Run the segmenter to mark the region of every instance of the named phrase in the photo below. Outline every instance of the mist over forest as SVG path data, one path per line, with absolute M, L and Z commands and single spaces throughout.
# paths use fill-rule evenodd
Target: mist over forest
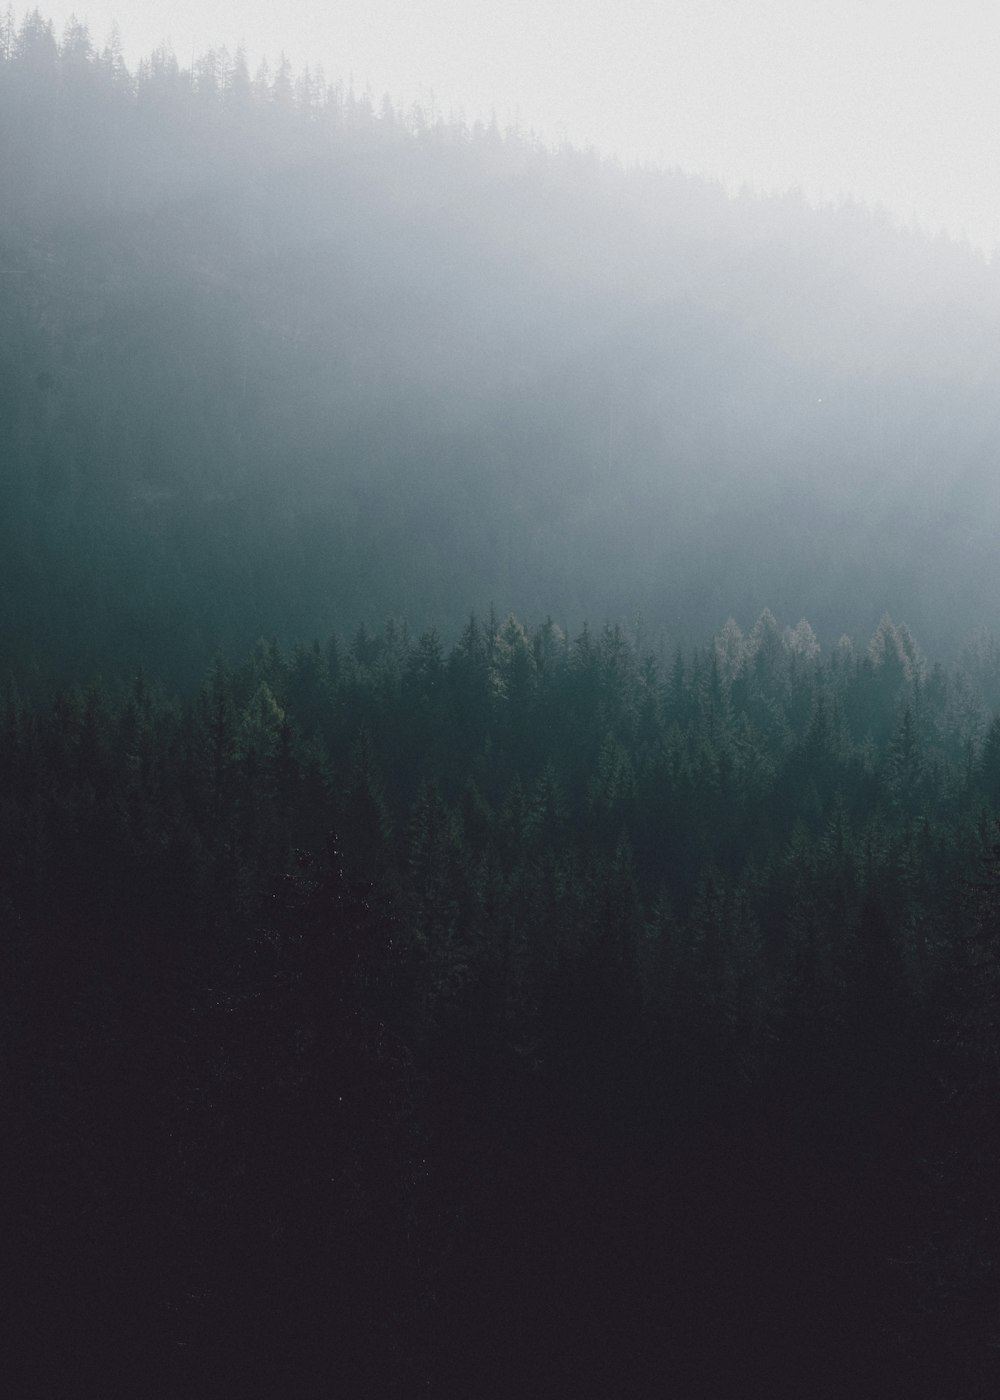
M 730 195 L 708 180 L 541 146 L 529 133 L 394 105 L 281 62 L 251 74 L 241 51 L 207 53 L 188 69 L 160 50 L 129 70 L 116 43 L 10 11 L 0 22 L 0 1042 L 3 1121 L 11 1126 L 4 1238 L 17 1276 L 18 1396 L 106 1394 L 112 1376 L 139 1396 L 544 1395 L 976 1399 L 998 1393 L 1000 1088 L 1000 264 L 851 204 L 813 209 L 797 196 Z
M 0 74 L 0 438 L 3 454 L 3 633 L 14 654 L 75 674 L 142 662 L 190 682 L 218 645 L 239 648 L 271 634 L 286 642 L 396 616 L 454 637 L 471 607 L 578 625 L 641 619 L 651 636 L 692 642 L 733 616 L 747 629 L 766 606 L 787 626 L 806 616 L 825 645 L 846 634 L 866 642 L 884 611 L 907 622 L 926 646 L 943 655 L 997 618 L 998 271 L 969 249 L 902 230 L 854 206 L 813 210 L 794 197 L 729 199 L 713 184 L 676 173 L 626 170 L 573 150 L 539 150 L 526 135 L 394 109 L 282 67 L 251 77 L 241 59 L 211 53 L 184 71 L 170 54 L 155 53 L 132 74 L 77 27 L 58 46 L 45 22 L 31 17 L 7 37 Z

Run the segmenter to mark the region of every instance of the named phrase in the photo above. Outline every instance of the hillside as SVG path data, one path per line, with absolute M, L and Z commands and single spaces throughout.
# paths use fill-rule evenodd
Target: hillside
M 241 55 L 208 54 L 187 71 L 160 51 L 129 73 L 118 51 L 32 16 L 0 23 L 0 1080 L 12 1395 L 180 1397 L 655 1397 L 986 1400 L 1000 1380 L 1000 1131 L 1000 477 L 1000 269 L 968 250 L 851 206 L 818 209 L 540 146 L 524 133 L 406 113 L 281 65 L 251 76 Z
M 810 210 L 796 199 L 728 198 L 715 186 L 671 172 L 626 171 L 571 150 L 542 151 L 523 135 L 430 121 L 282 71 L 252 80 L 242 64 L 209 54 L 189 73 L 160 53 L 132 73 L 77 28 L 59 45 L 36 15 L 9 42 L 0 65 L 0 625 L 13 659 L 69 674 L 136 664 L 191 682 L 215 646 L 242 647 L 267 634 L 289 641 L 396 615 L 455 634 L 470 606 L 569 622 L 641 617 L 651 635 L 691 640 L 734 614 L 745 627 L 768 605 L 789 625 L 805 614 L 828 643 L 844 628 L 866 638 L 886 608 L 945 653 L 972 630 L 996 624 L 998 286 L 997 271 L 967 249 L 904 232 L 857 208 Z

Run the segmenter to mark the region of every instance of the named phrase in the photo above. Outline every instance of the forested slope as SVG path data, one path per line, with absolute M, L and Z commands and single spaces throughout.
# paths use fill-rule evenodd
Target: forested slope
M 251 77 L 241 55 L 208 54 L 189 72 L 161 52 L 134 71 L 73 24 L 59 42 L 38 14 L 0 25 L 0 1040 L 13 1394 L 378 1396 L 988 1397 L 998 1390 L 1000 650 L 997 640 L 998 271 L 972 252 L 859 211 L 740 196 L 674 173 L 630 171 L 511 132 L 395 110 L 282 64 Z
M 137 662 L 192 684 L 218 643 L 239 648 L 272 634 L 286 642 L 396 615 L 455 636 L 470 605 L 581 623 L 643 616 L 653 632 L 692 641 L 733 612 L 745 627 L 768 605 L 786 623 L 808 614 L 822 639 L 869 634 L 884 609 L 909 620 L 938 650 L 996 619 L 997 276 L 971 251 L 903 232 L 857 209 L 811 211 L 795 199 L 728 199 L 710 184 L 674 174 L 622 170 L 575 152 L 538 150 L 526 136 L 394 111 L 283 67 L 252 79 L 241 59 L 211 53 L 188 72 L 160 53 L 130 74 L 113 51 L 97 52 L 80 26 L 57 42 L 37 14 L 8 34 L 0 65 L 0 593 L 4 639 L 17 655 L 68 676 Z
M 4 1237 L 18 1278 L 18 1336 L 38 1393 L 92 1393 L 107 1375 L 141 1377 L 143 1393 L 419 1394 L 660 1395 L 989 1396 L 997 1384 L 997 943 L 1000 732 L 967 669 L 929 668 L 908 632 L 884 619 L 865 654 L 819 655 L 808 625 L 783 635 L 766 614 L 746 638 L 730 625 L 710 644 L 660 665 L 612 629 L 567 640 L 556 627 L 469 621 L 454 648 L 392 628 L 290 652 L 263 646 L 232 671 L 218 663 L 183 705 L 138 679 L 111 694 L 71 689 L 33 706 L 11 694 L 0 713 L 0 906 L 4 916 L 3 1035 L 14 1210 Z

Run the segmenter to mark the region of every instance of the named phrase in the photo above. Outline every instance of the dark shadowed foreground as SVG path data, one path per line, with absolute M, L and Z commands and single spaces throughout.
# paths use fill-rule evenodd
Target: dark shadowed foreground
M 264 645 L 233 670 L 218 662 L 192 702 L 179 704 L 141 678 L 113 691 L 67 689 L 28 703 L 12 687 L 0 713 L 0 883 L 7 1257 L 18 1286 L 9 1304 L 20 1395 L 353 1395 L 971 1397 L 996 1394 L 998 1358 L 997 1092 L 1000 727 L 981 699 L 989 670 L 929 669 L 907 631 L 884 619 L 867 652 L 818 655 L 807 624 L 783 634 L 766 614 L 746 639 L 730 626 L 711 644 L 661 666 L 611 629 L 567 642 L 557 628 L 471 622 L 452 651 L 394 628 L 288 654 Z

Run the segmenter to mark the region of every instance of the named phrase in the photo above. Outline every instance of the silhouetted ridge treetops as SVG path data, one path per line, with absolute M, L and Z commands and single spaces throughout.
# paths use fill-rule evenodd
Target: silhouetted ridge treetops
M 526 135 L 395 109 L 283 64 L 252 75 L 240 55 L 209 54 L 187 70 L 161 51 L 129 73 L 113 44 L 102 48 L 78 25 L 58 40 L 36 13 L 6 27 L 0 66 L 0 512 L 3 631 L 11 649 L 67 676 L 145 663 L 193 682 L 218 643 L 243 648 L 263 633 L 289 641 L 405 610 L 412 624 L 457 636 L 468 598 L 494 598 L 504 614 L 644 618 L 655 632 L 692 642 L 731 611 L 747 627 L 763 607 L 811 618 L 822 641 L 869 632 L 883 610 L 908 617 L 938 652 L 995 618 L 996 269 L 966 249 L 897 230 L 854 207 L 811 211 L 796 199 L 726 198 L 718 187 L 677 174 L 624 169 L 572 150 L 542 150 Z

